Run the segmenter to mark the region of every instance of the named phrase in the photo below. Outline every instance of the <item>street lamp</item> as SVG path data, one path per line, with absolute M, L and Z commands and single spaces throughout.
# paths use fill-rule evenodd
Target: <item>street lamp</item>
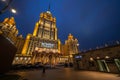
M 7 4 L 0 10 L 0 14 L 4 13 L 9 7 L 12 1 L 13 0 L 9 0 Z M 6 0 L 1 0 L 4 2 L 6 2 Z M 16 13 L 15 9 L 13 12 L 14 13 Z
M 79 43 L 77 43 L 77 46 L 79 46 Z
M 11 9 L 12 14 L 13 13 L 16 13 L 16 10 L 15 9 Z
M 75 44 L 77 45 L 77 53 L 79 53 L 79 43 Z

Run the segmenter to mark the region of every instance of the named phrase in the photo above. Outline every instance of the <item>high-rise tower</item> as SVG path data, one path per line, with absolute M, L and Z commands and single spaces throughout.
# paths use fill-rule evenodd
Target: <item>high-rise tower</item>
M 28 34 L 26 38 L 26 39 L 22 52 L 23 55 L 32 55 L 33 57 L 33 58 L 32 62 L 36 62 L 51 63 L 56 63 L 58 61 L 58 57 L 60 53 L 60 44 L 61 44 L 59 39 L 57 38 L 57 34 L 56 19 L 57 18 L 53 17 L 50 11 L 50 6 L 48 10 L 49 11 L 44 12 L 40 14 L 40 18 L 38 22 L 36 22 L 35 27 L 33 33 L 34 34 Z
M 73 56 L 71 55 L 79 53 L 79 47 L 78 49 L 79 45 L 77 38 L 75 38 L 71 33 L 70 35 L 69 33 L 68 38 L 69 39 L 65 40 L 65 43 L 62 48 L 63 49 L 62 54 L 63 52 L 66 57 L 67 55 L 66 61 L 71 62 L 73 62 Z
M 48 12 L 41 13 L 40 16 L 40 20 L 36 23 L 35 28 L 33 33 L 33 37 L 34 36 L 44 39 L 57 40 L 57 33 L 56 22 L 56 18 L 53 17 L 50 11 L 46 11 Z

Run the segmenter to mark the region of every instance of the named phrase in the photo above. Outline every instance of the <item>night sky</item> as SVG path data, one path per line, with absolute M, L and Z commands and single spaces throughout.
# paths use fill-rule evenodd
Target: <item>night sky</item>
M 80 50 L 88 49 L 91 48 L 95 48 L 98 46 L 104 46 L 105 43 L 109 44 L 113 44 L 116 40 L 120 41 L 120 0 L 50 0 L 13 0 L 9 8 L 14 8 L 17 10 L 17 14 L 15 14 L 11 13 L 9 9 L 7 11 L 0 15 L 0 21 L 1 23 L 4 19 L 4 18 L 13 16 L 14 17 L 16 22 L 16 26 L 19 31 L 19 34 L 22 34 L 25 38 L 27 33 L 33 33 L 34 28 L 35 24 L 39 19 L 39 17 L 40 13 L 45 12 L 48 10 L 48 6 L 50 2 L 51 4 L 51 11 L 52 15 L 56 17 L 57 22 L 58 34 L 58 38 L 62 41 L 63 45 L 65 40 L 66 40 L 69 33 L 73 34 L 74 37 L 78 39 L 80 46 Z M 0 0 L 0 8 L 1 10 L 5 3 L 6 2 L 2 2 L 2 0 Z

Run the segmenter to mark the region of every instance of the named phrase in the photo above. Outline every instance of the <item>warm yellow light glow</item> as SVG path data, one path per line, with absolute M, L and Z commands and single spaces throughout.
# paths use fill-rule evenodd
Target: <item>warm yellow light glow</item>
M 91 56 L 90 61 L 93 61 L 93 58 Z
M 23 58 L 24 57 L 19 58 L 22 60 Z
M 70 57 L 73 57 L 71 54 Z
M 106 59 L 111 58 L 109 56 L 105 56 Z
M 35 49 L 37 52 L 38 48 L 38 47 L 36 47 Z
M 60 53 L 61 42 L 59 38 L 58 41 L 58 50 Z
M 28 34 L 25 42 L 22 50 L 22 54 L 26 54 L 29 43 L 31 34 Z
M 28 60 L 32 59 L 30 58 L 29 56 Z
M 16 13 L 16 10 L 15 9 L 11 9 L 12 14 L 13 13 Z
M 33 36 L 36 36 L 37 34 L 38 27 L 39 23 L 36 23 L 33 33 Z
M 79 43 L 77 43 L 77 46 L 79 46 Z
M 18 60 L 18 57 L 16 57 L 16 60 Z
M 0 31 L 0 35 L 1 34 L 4 32 Z
M 100 57 L 97 57 L 97 59 L 100 59 Z

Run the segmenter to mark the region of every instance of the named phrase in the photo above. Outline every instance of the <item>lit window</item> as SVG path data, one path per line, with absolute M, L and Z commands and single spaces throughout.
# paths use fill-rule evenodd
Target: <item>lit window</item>
M 24 57 L 19 58 L 22 60 L 23 58 Z
M 24 59 L 26 60 L 28 58 L 25 57 Z
M 32 59 L 30 58 L 29 56 L 28 60 Z
M 18 60 L 18 57 L 16 57 L 16 60 Z
M 100 57 L 97 57 L 97 59 L 100 59 Z
M 91 56 L 90 61 L 93 61 L 93 58 Z
M 106 59 L 110 58 L 108 57 L 110 56 L 105 56 Z

